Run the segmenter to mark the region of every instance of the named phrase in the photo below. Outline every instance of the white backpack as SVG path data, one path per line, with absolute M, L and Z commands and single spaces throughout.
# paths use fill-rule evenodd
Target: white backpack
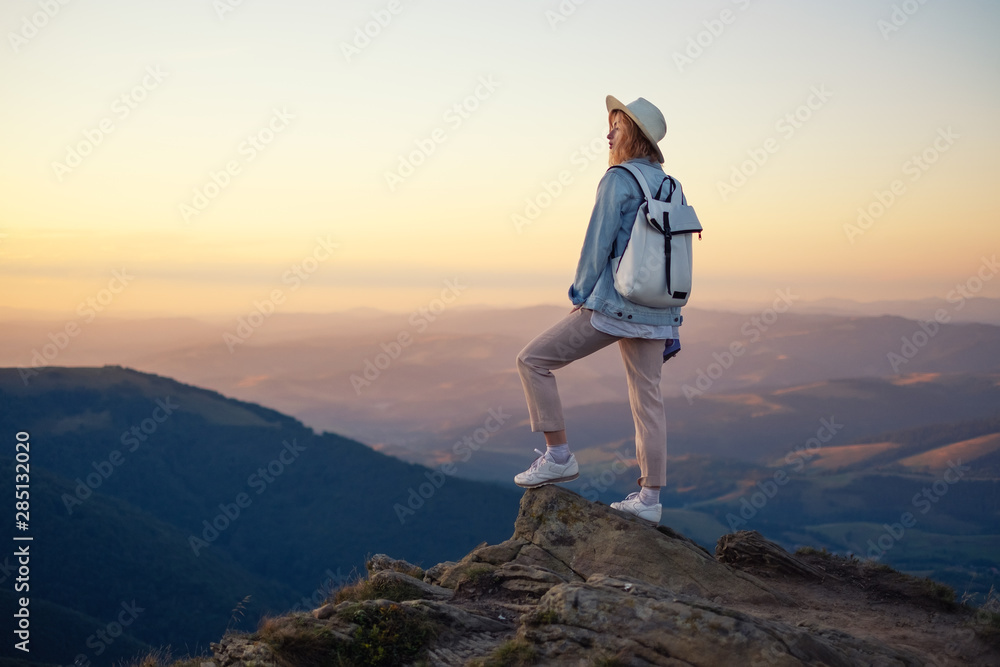
M 663 184 L 669 184 L 670 189 L 664 201 L 652 196 L 644 176 L 635 166 L 628 164 L 614 165 L 626 169 L 637 179 L 646 200 L 639 207 L 629 240 L 621 256 L 612 259 L 615 272 L 614 284 L 617 291 L 628 300 L 644 306 L 661 308 L 684 306 L 690 295 L 692 283 L 692 234 L 702 232 L 702 226 L 693 208 L 685 204 L 681 184 L 668 175 L 657 194 L 663 190 Z

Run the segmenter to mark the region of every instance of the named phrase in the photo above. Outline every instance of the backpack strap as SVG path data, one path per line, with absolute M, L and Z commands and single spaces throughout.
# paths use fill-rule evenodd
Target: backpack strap
M 618 164 L 609 168 L 620 168 L 627 169 L 638 182 L 643 194 L 647 201 L 656 200 L 661 201 L 672 202 L 672 197 L 676 191 L 681 191 L 681 204 L 686 206 L 686 197 L 683 193 L 680 183 L 667 174 L 659 187 L 655 196 L 651 194 L 646 179 L 639 169 L 632 165 L 626 163 Z M 665 199 L 661 198 L 663 188 L 668 182 L 670 188 Z
M 648 185 L 644 177 L 638 169 L 632 165 L 623 163 L 618 165 L 612 165 L 608 171 L 615 168 L 621 168 L 627 170 L 635 179 L 638 183 L 640 187 L 645 200 L 646 207 L 648 212 L 648 204 L 653 198 L 649 190 Z M 618 255 L 617 244 L 617 237 L 612 246 L 612 258 Z
M 630 172 L 637 181 L 647 202 L 654 199 L 654 198 L 650 192 L 646 179 L 638 168 L 633 165 L 622 163 L 623 164 L 614 165 L 610 168 L 620 168 L 625 169 Z
M 671 176 L 667 175 L 661 184 L 654 198 L 661 201 L 671 202 L 673 194 L 676 192 L 680 184 L 674 180 Z M 665 199 L 661 198 L 663 188 L 666 183 L 669 183 L 670 187 L 667 195 Z

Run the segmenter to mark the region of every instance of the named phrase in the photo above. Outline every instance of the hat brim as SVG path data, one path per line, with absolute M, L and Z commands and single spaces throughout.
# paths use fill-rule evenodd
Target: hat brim
M 656 151 L 659 162 L 661 163 L 665 162 L 663 154 L 659 147 L 657 142 L 646 127 L 632 112 L 626 105 L 612 95 L 607 95 L 606 100 L 606 104 L 609 114 L 613 111 L 617 110 L 622 112 L 628 116 L 639 128 L 643 134 L 650 142 Z

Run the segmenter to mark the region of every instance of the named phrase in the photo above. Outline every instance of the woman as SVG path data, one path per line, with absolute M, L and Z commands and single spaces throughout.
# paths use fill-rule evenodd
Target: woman
M 568 316 L 530 342 L 517 356 L 517 365 L 527 401 L 532 431 L 543 431 L 547 447 L 527 470 L 515 476 L 515 484 L 527 488 L 573 480 L 579 476 L 577 461 L 569 449 L 560 400 L 553 371 L 617 341 L 625 364 L 630 402 L 636 430 L 636 451 L 641 474 L 638 480 L 641 489 L 611 506 L 658 524 L 661 514 L 658 491 L 666 482 L 666 420 L 659 386 L 662 363 L 678 351 L 676 328 L 681 322 L 680 308 L 652 308 L 629 302 L 617 292 L 613 284 L 615 259 L 624 251 L 643 195 L 639 184 L 626 169 L 609 169 L 598 185 L 597 199 L 584 240 L 574 282 L 568 292 L 574 307 Z M 667 133 L 663 113 L 642 97 L 627 106 L 608 95 L 610 162 L 612 166 L 628 161 L 639 169 L 654 193 L 666 177 L 660 165 L 665 161 L 657 144 Z

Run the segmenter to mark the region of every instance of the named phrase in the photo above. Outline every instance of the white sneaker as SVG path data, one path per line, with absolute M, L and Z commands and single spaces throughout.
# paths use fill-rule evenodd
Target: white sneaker
M 527 470 L 514 476 L 514 480 L 517 485 L 526 488 L 533 488 L 549 484 L 571 481 L 579 477 L 579 468 L 574 455 L 570 454 L 569 460 L 564 464 L 558 464 L 545 452 L 535 449 L 534 451 L 540 455 Z
M 645 505 L 638 498 L 640 492 L 633 492 L 627 496 L 625 500 L 611 503 L 612 508 L 637 516 L 642 519 L 658 524 L 660 520 L 662 511 L 662 504 L 658 503 L 654 505 Z

